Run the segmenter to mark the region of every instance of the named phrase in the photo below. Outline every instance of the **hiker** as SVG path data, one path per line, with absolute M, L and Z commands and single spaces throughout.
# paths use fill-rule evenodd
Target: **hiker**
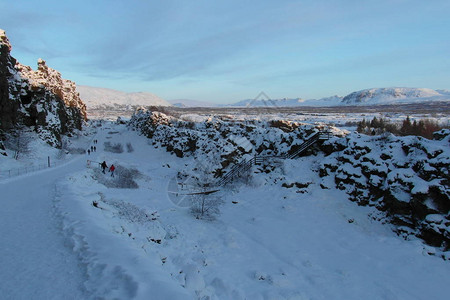
M 94 152 L 96 152 L 96 147 L 94 145 Z
M 105 175 L 105 170 L 107 167 L 107 165 L 105 161 L 104 160 L 101 164 L 102 171 Z
M 90 149 L 87 150 L 88 154 L 89 156 L 90 154 Z
M 109 169 L 109 172 L 111 172 L 111 177 L 114 177 L 114 174 L 115 166 L 112 164 Z

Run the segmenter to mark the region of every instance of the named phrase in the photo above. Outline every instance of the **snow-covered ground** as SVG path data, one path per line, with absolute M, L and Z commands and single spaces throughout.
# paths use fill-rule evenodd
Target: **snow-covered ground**
M 121 125 L 107 124 L 74 142 L 74 147 L 85 148 L 98 138 L 97 151 L 89 155 L 69 155 L 56 167 L 22 176 L 0 179 L 1 203 L 0 256 L 2 260 L 0 275 L 0 294 L 2 299 L 447 299 L 450 292 L 450 269 L 447 261 L 427 254 L 432 251 L 419 240 L 406 241 L 396 235 L 388 224 L 382 224 L 370 217 L 378 213 L 374 208 L 358 206 L 348 200 L 348 195 L 336 189 L 320 189 L 318 177 L 320 155 L 284 161 L 279 172 L 255 173 L 248 185 L 240 184 L 224 188 L 211 196 L 222 199 L 219 213 L 214 220 L 196 219 L 187 207 L 175 204 L 171 195 L 177 188 L 170 184 L 178 173 L 196 164 L 196 158 L 179 158 L 149 144 L 147 139 Z M 289 189 L 277 184 L 279 176 L 294 182 L 310 182 L 305 189 Z M 99 165 L 102 161 L 117 166 L 116 177 L 101 173 Z M 104 142 L 114 145 L 122 144 L 123 153 L 105 151 Z M 2 170 L 9 159 L 1 159 Z M 48 148 L 42 145 L 39 151 L 47 153 Z

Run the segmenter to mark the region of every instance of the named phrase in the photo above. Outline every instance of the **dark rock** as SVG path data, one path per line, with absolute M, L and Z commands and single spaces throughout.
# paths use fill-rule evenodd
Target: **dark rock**
M 0 129 L 7 131 L 23 126 L 30 127 L 38 133 L 40 137 L 53 146 L 59 147 L 61 143 L 61 135 L 69 134 L 76 129 L 81 129 L 82 123 L 86 118 L 86 107 L 79 97 L 74 83 L 68 80 L 62 79 L 60 73 L 46 66 L 43 60 L 38 60 L 38 71 L 33 71 L 30 67 L 19 64 L 10 54 L 11 47 L 4 31 L 0 29 Z

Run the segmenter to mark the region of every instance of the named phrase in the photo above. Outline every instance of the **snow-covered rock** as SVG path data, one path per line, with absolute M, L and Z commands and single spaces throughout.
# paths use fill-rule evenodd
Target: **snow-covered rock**
M 368 136 L 356 133 L 340 138 L 336 136 L 323 144 L 318 148 L 314 148 L 308 153 L 317 153 L 321 148 L 327 155 L 317 168 L 323 183 L 319 185 L 323 188 L 336 188 L 346 192 L 351 200 L 361 205 L 370 205 L 386 213 L 386 220 L 396 225 L 398 234 L 406 236 L 404 228 L 410 228 L 409 233 L 419 237 L 432 246 L 441 247 L 446 251 L 450 249 L 450 231 L 438 229 L 427 221 L 427 216 L 437 214 L 444 216 L 448 220 L 443 226 L 450 228 L 450 190 L 448 181 L 450 160 L 448 148 L 450 141 L 450 131 L 443 130 L 435 134 L 440 139 L 430 140 L 413 136 L 399 137 L 389 134 L 378 136 Z M 256 155 L 285 157 L 296 150 L 309 136 L 315 130 L 315 126 L 279 120 L 266 122 L 253 120 L 237 121 L 230 118 L 211 118 L 198 122 L 188 122 L 164 114 L 160 112 L 141 109 L 132 118 L 129 125 L 151 139 L 151 144 L 158 148 L 162 147 L 179 157 L 193 156 L 199 161 L 198 172 L 211 175 L 207 180 L 211 182 L 226 175 L 235 165 Z M 312 182 L 284 181 L 284 187 L 289 188 L 296 186 L 302 194 Z M 257 167 L 259 173 L 271 173 L 274 169 L 273 164 Z
M 129 123 L 130 127 L 135 129 L 152 139 L 152 143 L 157 147 L 162 147 L 179 157 L 192 156 L 205 158 L 204 164 L 212 165 L 214 177 L 220 177 L 227 172 L 230 167 L 244 159 L 249 159 L 256 155 L 279 156 L 285 156 L 294 153 L 307 138 L 312 133 L 318 130 L 316 126 L 307 124 L 301 124 L 296 122 L 278 121 L 263 122 L 254 120 L 242 122 L 231 119 L 215 117 L 197 123 L 181 120 L 164 114 L 160 112 L 143 109 L 139 109 L 132 117 Z
M 0 30 L 0 130 L 8 131 L 24 126 L 33 128 L 39 135 L 43 139 L 53 146 L 61 147 L 61 135 L 69 134 L 76 129 L 81 129 L 82 123 L 86 118 L 86 108 L 76 91 L 74 82 L 61 78 L 61 74 L 47 66 L 44 60 L 39 59 L 37 71 L 33 71 L 31 67 L 20 64 L 10 55 L 11 46 L 5 32 Z
M 448 149 L 450 138 L 450 132 L 443 130 L 440 134 L 440 140 L 429 140 L 419 137 L 396 137 L 392 135 L 376 136 L 368 136 L 361 134 L 350 134 L 344 138 L 331 140 L 325 143 L 329 156 L 321 163 L 320 174 L 324 181 L 329 182 L 326 178 L 331 176 L 337 188 L 347 192 L 351 200 L 356 202 L 360 205 L 367 205 L 374 206 L 380 210 L 386 212 L 388 220 L 399 227 L 398 232 L 404 235 L 405 231 L 400 228 L 411 228 L 410 233 L 422 238 L 430 245 L 442 248 L 446 251 L 450 249 L 450 188 L 448 180 L 449 176 L 450 156 Z M 437 214 L 446 219 L 439 228 L 431 225 L 429 216 Z
M 79 109 L 85 119 L 87 119 L 86 110 L 86 105 L 81 101 L 80 96 L 76 89 L 76 84 L 72 81 L 62 78 L 61 73 L 47 66 L 45 61 L 42 59 L 38 59 L 37 66 L 37 70 L 33 71 L 31 67 L 23 65 L 17 62 L 15 67 L 19 72 L 22 77 L 29 80 L 32 89 L 44 88 L 50 91 L 64 101 L 64 104 L 69 107 L 73 107 Z

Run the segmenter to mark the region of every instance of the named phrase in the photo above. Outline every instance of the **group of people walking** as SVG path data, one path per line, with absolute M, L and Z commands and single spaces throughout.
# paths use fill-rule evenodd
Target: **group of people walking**
M 87 152 L 89 156 L 91 153 L 92 152 L 96 152 L 96 146 L 90 146 L 90 148 L 88 148 Z M 95 138 L 93 141 L 94 144 L 97 144 L 98 142 L 97 138 L 96 140 Z
M 107 170 L 111 173 L 111 177 L 114 177 L 115 166 L 112 163 L 108 170 L 108 167 L 105 160 L 101 163 L 99 163 L 103 173 L 106 174 L 106 170 Z M 96 152 L 96 146 L 90 146 L 87 151 L 89 156 L 91 153 L 92 152 Z M 97 144 L 99 140 L 95 139 L 93 140 L 93 144 Z M 90 162 L 90 160 L 89 159 L 88 162 L 88 166 Z
M 91 152 L 96 152 L 96 146 L 91 146 L 89 150 L 89 147 L 87 151 L 88 153 L 89 156 Z
M 108 169 L 108 167 L 105 161 L 103 161 L 100 165 L 102 169 L 102 172 L 105 174 L 106 169 Z M 109 172 L 111 173 L 111 177 L 114 177 L 115 166 L 112 163 L 111 166 L 109 168 Z

